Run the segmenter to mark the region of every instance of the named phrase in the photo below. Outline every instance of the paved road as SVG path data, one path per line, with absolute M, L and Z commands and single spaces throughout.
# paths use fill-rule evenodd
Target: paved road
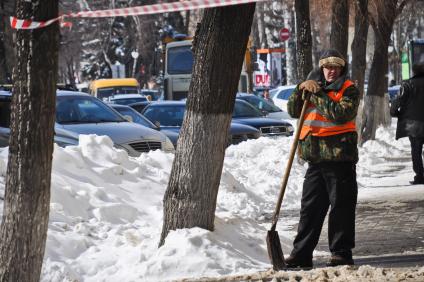
M 356 232 L 356 246 L 353 252 L 356 264 L 358 265 L 369 264 L 374 266 L 389 267 L 424 266 L 424 201 L 410 201 L 408 202 L 400 202 L 395 206 L 382 202 L 373 202 L 359 203 L 357 209 Z M 316 251 L 328 252 L 327 227 L 327 216 Z M 284 213 L 278 224 L 284 224 L 284 222 L 298 222 L 298 211 L 290 210 Z M 317 256 L 315 262 L 316 267 L 323 266 L 327 257 L 321 257 Z M 286 225 L 285 229 L 293 231 L 297 231 L 297 224 L 292 225 Z

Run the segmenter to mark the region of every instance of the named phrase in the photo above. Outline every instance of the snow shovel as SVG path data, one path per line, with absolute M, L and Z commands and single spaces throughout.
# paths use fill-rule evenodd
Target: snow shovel
M 266 238 L 268 254 L 272 265 L 273 265 L 273 269 L 277 271 L 285 269 L 285 263 L 281 245 L 278 233 L 276 230 L 276 227 L 279 215 L 282 202 L 286 188 L 290 172 L 298 143 L 301 129 L 303 125 L 305 116 L 306 110 L 308 106 L 310 95 L 307 95 L 304 101 L 294 139 L 291 148 L 288 161 L 285 172 L 283 177 L 279 195 L 275 210 L 273 216 L 271 229 L 267 233 L 267 238 Z M 303 98 L 305 95 L 305 90 L 303 93 Z

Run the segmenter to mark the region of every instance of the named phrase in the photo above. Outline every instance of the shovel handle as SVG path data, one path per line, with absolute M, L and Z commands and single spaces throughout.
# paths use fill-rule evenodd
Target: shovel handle
M 309 104 L 310 95 L 307 95 L 304 101 L 294 138 L 289 155 L 289 158 L 282 181 L 280 191 L 277 202 L 275 210 L 273 215 L 271 231 L 275 231 L 279 215 L 282 202 L 285 192 L 292 165 L 298 144 L 300 134 L 304 121 L 307 108 Z M 303 90 L 302 97 L 305 97 L 305 90 Z

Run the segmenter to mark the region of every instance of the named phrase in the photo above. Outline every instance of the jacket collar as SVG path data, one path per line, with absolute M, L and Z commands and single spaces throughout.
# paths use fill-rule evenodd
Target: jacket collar
M 323 85 L 324 90 L 331 91 L 339 91 L 342 87 L 345 81 L 346 81 L 346 77 L 345 75 L 341 75 L 337 80 L 330 84 L 324 80 L 325 81 Z

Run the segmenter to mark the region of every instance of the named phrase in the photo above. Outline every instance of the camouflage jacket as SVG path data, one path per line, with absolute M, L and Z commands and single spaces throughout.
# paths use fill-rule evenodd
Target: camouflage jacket
M 298 152 L 301 158 L 311 163 L 328 162 L 352 162 L 356 163 L 358 161 L 357 136 L 357 132 L 348 132 L 340 134 L 322 137 L 307 135 L 304 140 L 299 140 L 299 148 Z M 338 103 L 329 98 L 326 92 L 337 89 L 331 89 L 331 87 L 323 88 L 316 94 L 311 95 L 310 103 L 314 104 L 319 112 L 328 119 L 332 120 L 336 123 L 343 123 L 352 120 L 356 117 L 360 98 L 358 89 L 352 85 L 345 90 L 343 96 Z M 293 92 L 288 101 L 287 108 L 290 115 L 294 118 L 299 118 L 303 104 L 302 93 L 298 88 L 299 84 Z

